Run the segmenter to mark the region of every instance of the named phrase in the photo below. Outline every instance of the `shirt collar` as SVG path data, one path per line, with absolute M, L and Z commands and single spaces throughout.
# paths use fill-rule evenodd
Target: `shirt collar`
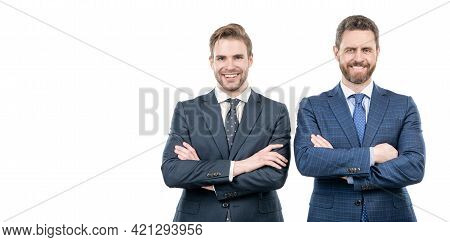
M 370 100 L 372 92 L 373 91 L 374 83 L 371 79 L 370 81 L 370 84 L 364 88 L 361 92 L 361 93 L 366 95 Z M 343 84 L 342 80 L 340 83 L 340 85 L 342 90 L 347 100 L 351 95 L 356 94 L 355 92 Z
M 228 94 L 222 91 L 219 87 L 215 87 L 214 91 L 218 102 L 219 103 L 225 102 L 227 99 L 231 98 Z M 246 86 L 248 87 L 239 95 L 234 98 L 238 99 L 243 102 L 246 103 L 248 102 L 251 92 L 251 90 L 250 86 Z

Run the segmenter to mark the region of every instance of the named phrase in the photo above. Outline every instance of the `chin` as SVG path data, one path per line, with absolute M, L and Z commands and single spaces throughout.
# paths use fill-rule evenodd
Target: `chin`
M 368 81 L 370 78 L 351 78 L 350 81 L 351 82 L 355 84 L 362 84 Z
M 227 91 L 232 92 L 239 90 L 240 87 L 233 87 L 235 86 L 231 87 L 227 86 L 226 87 L 222 87 Z

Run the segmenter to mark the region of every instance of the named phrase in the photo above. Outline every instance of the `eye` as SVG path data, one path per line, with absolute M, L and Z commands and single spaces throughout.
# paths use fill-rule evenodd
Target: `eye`
M 216 60 L 219 61 L 223 61 L 224 59 L 224 57 L 223 56 L 220 56 L 216 57 Z
M 363 48 L 362 52 L 363 51 L 365 53 L 370 53 L 373 51 L 369 48 Z
M 354 52 L 354 49 L 346 49 L 345 52 L 346 53 L 350 54 Z

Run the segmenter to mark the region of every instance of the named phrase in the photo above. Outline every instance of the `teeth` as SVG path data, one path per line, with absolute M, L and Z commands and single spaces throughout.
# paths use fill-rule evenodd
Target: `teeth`
M 225 74 L 224 76 L 228 78 L 233 78 L 237 76 L 237 74 Z

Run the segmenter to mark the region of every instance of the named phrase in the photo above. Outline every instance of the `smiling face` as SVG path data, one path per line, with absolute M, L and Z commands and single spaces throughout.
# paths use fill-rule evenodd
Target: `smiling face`
M 334 50 L 335 57 L 339 64 L 343 77 L 343 81 L 355 84 L 368 84 L 372 74 L 375 69 L 379 50 L 376 44 L 374 32 L 367 30 L 346 30 L 343 34 L 339 49 L 335 45 Z
M 212 55 L 210 58 L 210 65 L 214 72 L 215 77 L 222 90 L 232 97 L 236 96 L 243 92 L 247 86 L 247 78 L 249 69 L 252 64 L 253 60 L 252 56 L 248 56 L 247 47 L 243 41 L 234 39 L 219 39 L 214 46 Z

